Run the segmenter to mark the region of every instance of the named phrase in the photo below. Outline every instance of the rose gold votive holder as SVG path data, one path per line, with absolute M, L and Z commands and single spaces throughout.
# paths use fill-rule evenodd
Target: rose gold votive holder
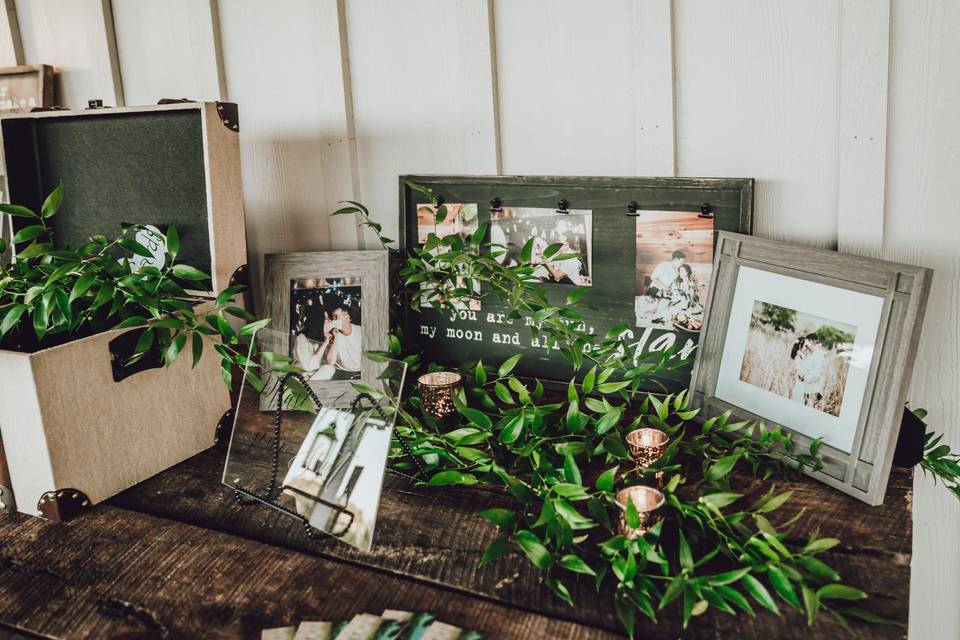
M 669 436 L 663 431 L 652 428 L 641 428 L 629 432 L 625 437 L 628 448 L 633 459 L 638 467 L 649 467 L 663 455 L 670 441 Z
M 642 485 L 638 485 L 622 489 L 616 495 L 616 501 L 620 511 L 618 522 L 618 533 L 629 539 L 634 539 L 646 533 L 661 517 L 658 511 L 665 501 L 663 493 L 657 489 Z M 630 527 L 627 521 L 626 512 L 628 501 L 632 501 L 638 513 L 640 522 L 638 527 Z
M 455 372 L 442 371 L 425 374 L 419 377 L 418 382 L 422 408 L 425 413 L 437 419 L 442 420 L 455 412 L 455 406 L 452 399 L 454 394 L 458 393 L 462 386 L 462 376 Z

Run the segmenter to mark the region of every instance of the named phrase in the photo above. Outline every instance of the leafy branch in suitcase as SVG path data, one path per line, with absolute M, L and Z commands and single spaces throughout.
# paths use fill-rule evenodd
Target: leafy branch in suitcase
M 488 243 L 486 224 L 470 235 L 431 236 L 402 255 L 394 251 L 395 304 L 417 306 L 426 299 L 435 307 L 454 309 L 465 300 L 491 295 L 510 306 L 510 319 L 528 323 L 534 338 L 541 336 L 559 344 L 574 376 L 564 393 L 550 393 L 539 380 L 522 380 L 513 373 L 521 357 L 516 354 L 494 368 L 479 361 L 460 368 L 465 387 L 454 400 L 459 418 L 452 424 L 439 422 L 422 411 L 416 394 L 404 401 L 396 427 L 428 470 L 422 480 L 432 486 L 501 484 L 516 502 L 512 508 L 491 508 L 479 514 L 499 528 L 499 534 L 487 548 L 481 562 L 491 562 L 515 548 L 545 573 L 545 582 L 557 596 L 572 605 L 574 580 L 591 580 L 598 592 L 611 596 L 617 615 L 632 637 L 640 616 L 655 621 L 666 607 L 680 606 L 684 626 L 711 608 L 729 614 L 754 614 L 758 606 L 780 615 L 784 606 L 802 611 L 811 625 L 820 613 L 828 613 L 846 627 L 850 618 L 882 623 L 884 619 L 856 605 L 868 595 L 844 582 L 822 556 L 841 542 L 831 538 L 796 539 L 790 528 L 804 514 L 789 507 L 790 492 L 771 489 L 759 499 L 748 499 L 733 473 L 746 470 L 762 480 L 793 475 L 798 467 L 820 468 L 817 440 L 806 451 L 797 451 L 786 431 L 758 423 L 732 422 L 727 414 L 698 423 L 686 392 L 660 397 L 641 392 L 653 374 L 680 364 L 670 351 L 637 359 L 628 347 L 620 326 L 599 337 L 582 330 L 584 287 L 572 288 L 563 305 L 552 304 L 534 275 L 536 267 L 526 246 L 519 265 L 507 266 L 495 260 L 502 247 Z M 619 534 L 616 519 L 622 511 L 615 501 L 617 490 L 660 471 L 669 479 L 663 488 L 667 516 L 641 536 L 631 539 Z M 624 443 L 625 434 L 640 426 L 652 426 L 669 434 L 672 443 L 652 468 L 636 470 Z M 391 244 L 362 204 L 350 202 L 334 215 L 357 215 L 387 249 Z M 391 352 L 372 356 L 404 358 L 412 369 L 421 368 L 418 354 L 404 354 L 402 335 L 391 336 Z M 439 223 L 447 211 L 428 188 L 408 185 L 431 200 Z M 396 447 L 394 464 L 414 474 L 417 470 Z M 937 448 L 939 470 L 956 462 Z M 630 527 L 640 523 L 635 508 L 624 513 Z
M 186 350 L 190 352 L 195 366 L 203 355 L 205 342 L 210 342 L 220 358 L 223 378 L 230 385 L 233 367 L 247 364 L 249 338 L 270 321 L 257 319 L 232 301 L 243 287 L 231 286 L 212 299 L 188 291 L 209 289 L 211 276 L 190 265 L 176 262 L 181 245 L 176 227 L 169 227 L 166 234 L 166 256 L 163 267 L 137 265 L 137 258 L 152 259 L 155 253 L 135 238 L 143 227 L 131 226 L 113 239 L 97 234 L 77 248 L 55 246 L 51 220 L 60 208 L 65 193 L 62 183 L 48 195 L 38 213 L 21 205 L 0 205 L 0 211 L 22 222 L 12 239 L 16 258 L 6 266 L 0 261 L 0 348 L 28 352 L 47 348 L 112 329 L 136 329 L 141 332 L 127 363 L 132 364 L 154 353 L 168 366 Z M 0 257 L 9 248 L 0 238 Z M 232 316 L 241 327 L 235 328 L 229 320 Z

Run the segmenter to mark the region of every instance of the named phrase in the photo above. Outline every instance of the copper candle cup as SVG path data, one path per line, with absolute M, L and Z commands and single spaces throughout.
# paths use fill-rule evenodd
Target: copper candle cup
M 618 522 L 618 533 L 629 539 L 634 539 L 643 535 L 658 522 L 661 516 L 658 512 L 665 502 L 665 498 L 662 492 L 657 489 L 642 485 L 638 485 L 622 489 L 616 495 L 616 501 L 620 511 Z M 632 501 L 638 513 L 640 521 L 638 527 L 632 527 L 627 523 L 626 512 L 628 501 Z
M 638 467 L 649 467 L 663 455 L 669 443 L 669 436 L 663 431 L 652 428 L 641 428 L 632 431 L 627 434 L 625 439 L 631 456 Z
M 625 439 L 630 453 L 637 467 L 638 471 L 653 464 L 662 457 L 670 441 L 669 436 L 663 431 L 652 428 L 640 428 L 628 433 Z M 664 471 L 657 471 L 652 476 L 658 487 L 662 487 L 665 479 Z
M 453 396 L 460 391 L 462 384 L 462 377 L 459 373 L 443 371 L 424 374 L 418 378 L 418 382 L 422 408 L 425 413 L 439 420 L 443 420 L 455 412 L 456 408 L 453 402 Z

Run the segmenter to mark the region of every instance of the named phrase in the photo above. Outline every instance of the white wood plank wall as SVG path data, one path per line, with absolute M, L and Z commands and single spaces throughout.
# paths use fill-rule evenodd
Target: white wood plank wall
M 498 174 L 744 176 L 757 178 L 756 234 L 931 266 L 936 275 L 912 392 L 913 404 L 930 408 L 930 421 L 960 448 L 960 224 L 954 186 L 960 173 L 960 6 L 953 0 L 809 0 L 803 3 L 762 0 L 409 0 L 287 0 L 275 3 L 239 0 L 5 0 L 0 16 L 0 65 L 47 63 L 60 67 L 60 103 L 82 108 L 91 97 L 109 104 L 150 104 L 162 97 L 230 100 L 240 103 L 243 174 L 251 261 L 257 274 L 263 253 L 300 250 L 355 249 L 367 243 L 349 220 L 326 215 L 343 199 L 367 202 L 389 237 L 397 236 L 397 174 L 411 172 Z M 960 505 L 921 475 L 916 479 L 911 638 L 960 638 Z
M 345 16 L 358 158 L 359 196 L 381 220 L 386 236 L 397 239 L 398 174 L 413 172 L 497 174 L 497 159 L 490 40 L 488 36 L 490 6 L 487 0 L 405 0 L 401 2 L 383 2 L 379 0 L 347 0 Z

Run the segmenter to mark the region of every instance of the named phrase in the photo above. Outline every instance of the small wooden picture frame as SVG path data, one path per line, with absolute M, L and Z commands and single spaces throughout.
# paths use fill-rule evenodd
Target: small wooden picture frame
M 382 367 L 364 356 L 365 352 L 386 350 L 388 346 L 389 312 L 388 252 L 381 250 L 273 254 L 265 256 L 265 316 L 272 318 L 270 329 L 260 332 L 257 337 L 272 344 L 260 344 L 261 349 L 290 356 L 296 365 L 304 369 L 311 388 L 324 405 L 341 405 L 357 395 L 353 384 L 358 383 L 373 387 Z M 268 391 L 261 396 L 261 409 L 268 410 L 276 405 L 269 390 L 276 387 L 276 380 L 265 380 Z
M 805 452 L 816 437 L 822 440 L 818 453 L 825 467 L 808 475 L 874 506 L 882 503 L 890 471 L 932 277 L 932 270 L 722 231 L 719 236 L 706 312 L 706 321 L 691 385 L 695 401 L 702 407 L 705 419 L 729 411 L 737 420 L 756 420 L 781 425 L 792 437 L 799 452 Z
M 53 67 L 49 65 L 24 65 L 12 67 L 0 67 L 0 114 L 17 113 L 25 113 L 37 108 L 51 108 L 54 104 L 54 76 Z

